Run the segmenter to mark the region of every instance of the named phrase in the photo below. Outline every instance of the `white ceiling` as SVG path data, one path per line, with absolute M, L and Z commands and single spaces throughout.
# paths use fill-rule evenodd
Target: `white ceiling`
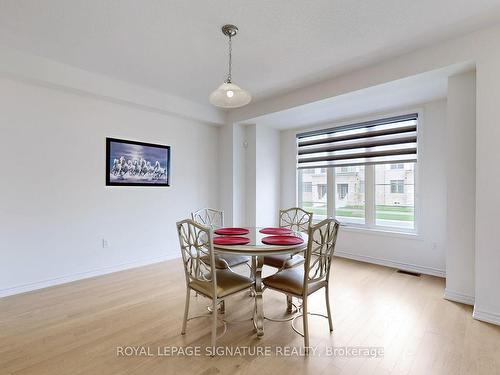
M 147 1 L 127 0 L 0 0 L 0 44 L 38 55 L 87 70 L 156 89 L 201 103 L 208 104 L 208 94 L 224 80 L 226 66 L 226 41 L 218 28 L 225 23 L 235 23 L 241 30 L 234 42 L 234 81 L 252 92 L 258 100 L 305 85 L 444 39 L 484 27 L 500 20 L 500 0 L 380 0 L 376 1 L 348 0 L 285 0 L 263 1 L 233 0 L 190 1 L 186 0 L 151 0 Z

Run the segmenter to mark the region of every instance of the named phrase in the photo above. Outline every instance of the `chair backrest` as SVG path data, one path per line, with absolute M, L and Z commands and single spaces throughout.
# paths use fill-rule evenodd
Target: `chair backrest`
M 208 226 L 213 229 L 222 228 L 224 225 L 224 213 L 225 212 L 209 208 L 203 208 L 191 214 L 192 218 L 195 222 L 203 225 Z
M 337 238 L 338 232 L 340 225 L 338 221 L 330 218 L 324 220 L 310 228 L 308 234 L 308 245 L 305 256 L 304 271 L 304 290 L 307 290 L 307 285 L 312 282 L 324 280 L 328 278 Z
M 215 274 L 212 228 L 199 224 L 190 219 L 186 219 L 177 223 L 177 228 L 187 284 L 195 280 L 208 282 L 212 282 L 214 287 L 214 296 L 215 294 L 216 277 Z
M 281 228 L 286 228 L 291 229 L 295 231 L 305 232 L 307 233 L 312 223 L 313 213 L 309 212 L 297 207 L 284 210 L 280 210 L 280 220 L 279 224 Z

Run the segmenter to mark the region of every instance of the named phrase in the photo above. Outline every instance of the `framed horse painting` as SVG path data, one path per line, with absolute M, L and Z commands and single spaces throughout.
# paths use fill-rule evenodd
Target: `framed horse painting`
M 106 186 L 170 186 L 170 146 L 147 143 L 127 140 L 112 138 L 106 138 Z

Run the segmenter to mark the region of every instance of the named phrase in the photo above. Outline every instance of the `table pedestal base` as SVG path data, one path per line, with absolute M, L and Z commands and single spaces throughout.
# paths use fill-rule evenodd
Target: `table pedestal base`
M 264 316 L 263 307 L 262 274 L 262 270 L 263 266 L 264 258 L 263 256 L 252 256 L 252 266 L 253 274 L 255 281 L 255 296 L 254 323 L 258 337 L 262 337 L 264 334 Z

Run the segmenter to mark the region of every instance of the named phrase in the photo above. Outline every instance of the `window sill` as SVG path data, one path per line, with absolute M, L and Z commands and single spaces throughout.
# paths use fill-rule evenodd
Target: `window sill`
M 363 227 L 350 224 L 341 224 L 341 229 L 350 232 L 356 232 L 360 233 L 378 235 L 399 238 L 411 239 L 416 240 L 423 240 L 421 234 L 414 232 L 406 232 L 394 230 L 383 228 Z

